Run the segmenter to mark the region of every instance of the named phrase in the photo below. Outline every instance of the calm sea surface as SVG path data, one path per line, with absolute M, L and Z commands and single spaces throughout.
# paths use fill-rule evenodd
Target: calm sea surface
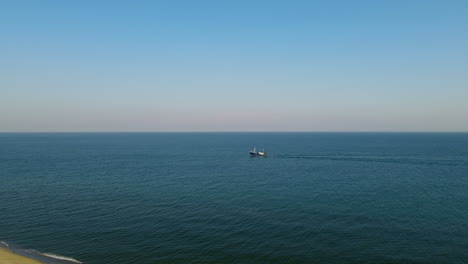
M 25 247 L 72 257 L 89 264 L 214 263 L 445 263 L 468 263 L 468 134 L 463 133 L 118 133 L 2 133 L 0 139 L 0 240 L 14 243 Z M 266 158 L 250 158 L 247 152 L 255 146 L 259 149 L 264 147 L 271 156 Z

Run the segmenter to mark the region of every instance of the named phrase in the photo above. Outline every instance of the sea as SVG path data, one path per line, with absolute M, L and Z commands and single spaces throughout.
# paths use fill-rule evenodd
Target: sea
M 0 241 L 26 249 L 65 256 L 87 264 L 187 264 L 260 263 L 381 264 L 412 263 L 457 264 L 468 263 L 468 133 L 244 133 L 0 133 Z M 250 157 L 249 152 L 254 147 L 267 152 L 269 157 Z

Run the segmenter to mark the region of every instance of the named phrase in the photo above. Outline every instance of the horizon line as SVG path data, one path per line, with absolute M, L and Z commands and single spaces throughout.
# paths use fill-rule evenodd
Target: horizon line
M 319 131 L 289 131 L 284 131 L 0 131 L 0 134 L 13 133 L 468 133 L 468 131 L 371 131 L 373 130 L 365 131 Z

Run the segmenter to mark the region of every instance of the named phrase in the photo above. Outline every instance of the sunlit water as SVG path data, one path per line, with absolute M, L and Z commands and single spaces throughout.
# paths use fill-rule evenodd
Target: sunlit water
M 458 133 L 143 133 L 39 133 L 11 134 L 0 134 L 0 240 L 39 250 L 72 257 L 88 264 L 207 263 L 468 263 L 468 134 Z M 248 151 L 255 146 L 259 149 L 265 147 L 270 157 L 249 157 Z

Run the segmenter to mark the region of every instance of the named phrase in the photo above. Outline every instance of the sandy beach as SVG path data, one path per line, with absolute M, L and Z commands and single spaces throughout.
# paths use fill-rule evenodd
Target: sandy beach
M 44 263 L 33 259 L 32 259 L 16 254 L 9 250 L 4 248 L 0 248 L 0 263 L 5 264 L 42 264 Z

